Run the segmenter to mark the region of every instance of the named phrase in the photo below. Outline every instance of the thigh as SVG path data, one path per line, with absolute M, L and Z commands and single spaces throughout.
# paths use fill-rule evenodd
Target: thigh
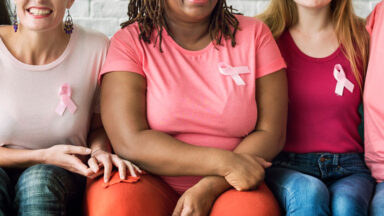
M 370 208 L 370 215 L 373 216 L 383 216 L 384 214 L 384 182 L 382 182 L 377 184 Z
M 232 189 L 224 193 L 217 199 L 212 208 L 210 216 L 251 216 L 257 215 L 262 216 L 280 216 L 280 209 L 277 202 L 274 197 L 271 191 L 267 187 L 264 183 L 256 190 L 241 192 Z
M 320 180 L 315 177 L 293 170 L 284 168 L 272 167 L 274 168 L 267 169 L 266 176 L 266 182 L 276 197 L 279 203 L 287 215 L 330 215 L 329 202 L 329 193 L 326 185 Z
M 85 202 L 85 214 L 92 216 L 103 216 L 107 215 L 122 216 L 130 215 L 131 216 L 142 216 L 146 215 L 157 216 L 167 216 L 171 215 L 177 202 L 179 195 L 171 188 L 159 178 L 151 175 L 141 175 L 139 181 L 134 183 L 128 183 L 120 181 L 118 173 L 116 171 L 113 175 L 109 184 L 105 184 L 102 178 L 88 181 L 87 184 Z
M 79 213 L 78 203 L 81 203 L 82 194 L 84 187 L 84 182 L 81 177 L 62 168 L 51 165 L 41 165 L 43 164 L 30 167 L 22 172 L 15 187 L 15 198 L 14 202 L 19 215 L 43 215 L 47 216 L 52 215 L 76 215 L 75 209 Z
M 0 168 L 0 216 L 9 215 L 12 210 L 11 208 L 12 204 L 11 199 L 12 201 L 12 196 L 11 181 L 4 169 Z
M 331 203 L 332 215 L 337 216 L 343 215 L 348 216 L 368 215 L 368 211 L 370 200 L 371 199 L 375 183 L 372 177 L 368 174 L 362 173 L 357 174 L 353 174 L 342 178 L 336 181 L 329 186 L 329 190 L 331 194 Z

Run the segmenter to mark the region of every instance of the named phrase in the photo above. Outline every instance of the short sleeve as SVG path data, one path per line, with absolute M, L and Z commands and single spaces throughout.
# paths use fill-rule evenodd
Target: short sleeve
M 128 72 L 132 72 L 137 73 L 145 77 L 143 72 L 139 55 L 141 53 L 137 49 L 137 43 L 140 41 L 135 41 L 134 38 L 138 38 L 138 35 L 132 35 L 136 33 L 127 29 L 133 26 L 129 26 L 124 29 L 120 30 L 112 37 L 110 45 L 105 63 L 103 67 L 99 76 L 99 82 L 103 74 L 110 72 L 119 71 Z
M 366 29 L 371 36 L 372 34 L 372 32 L 374 27 L 376 15 L 378 9 L 377 8 L 378 6 L 375 7 L 375 8 L 367 18 L 366 27 Z
M 256 32 L 256 39 L 255 37 L 256 45 L 256 79 L 261 77 L 277 71 L 281 69 L 286 68 L 286 65 L 275 40 L 273 36 L 268 27 L 264 23 L 260 22 L 260 26 Z

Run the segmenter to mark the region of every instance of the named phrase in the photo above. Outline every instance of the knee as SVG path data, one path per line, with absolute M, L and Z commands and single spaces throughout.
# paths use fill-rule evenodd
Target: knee
M 306 205 L 311 205 L 317 206 L 315 205 L 326 203 L 328 206 L 329 200 L 329 192 L 327 186 L 320 180 L 314 177 L 307 175 L 303 175 L 299 177 L 290 185 L 289 189 L 291 194 L 296 197 L 296 199 L 302 200 L 301 204 L 305 206 Z
M 67 184 L 73 184 L 73 180 L 70 176 L 71 174 L 67 171 L 61 168 L 51 165 L 35 165 L 25 170 L 20 176 L 15 188 L 16 197 L 23 197 L 24 195 L 33 196 L 39 196 L 42 194 L 48 195 L 53 193 L 58 199 L 63 200 L 66 198 L 64 196 L 67 188 Z
M 257 211 L 257 215 L 264 216 L 279 216 L 281 212 L 279 206 L 272 193 L 264 184 L 254 191 L 240 192 L 233 189 L 226 192 L 219 197 L 214 204 L 211 211 L 211 216 L 225 216 L 236 215 L 241 216 L 254 215 Z

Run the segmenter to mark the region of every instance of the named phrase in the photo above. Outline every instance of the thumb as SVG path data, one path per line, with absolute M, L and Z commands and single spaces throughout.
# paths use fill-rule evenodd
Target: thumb
M 272 163 L 265 160 L 263 158 L 257 157 L 256 160 L 263 168 L 269 168 L 272 164 Z

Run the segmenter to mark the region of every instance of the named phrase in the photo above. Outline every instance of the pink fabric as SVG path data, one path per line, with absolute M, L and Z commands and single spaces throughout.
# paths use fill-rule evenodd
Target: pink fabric
M 237 43 L 236 47 L 232 47 L 230 40 L 223 40 L 223 46 L 211 44 L 199 51 L 190 51 L 182 48 L 164 31 L 163 36 L 162 48 L 164 52 L 160 54 L 158 46 L 154 47 L 153 43 L 148 44 L 138 39 L 139 30 L 137 24 L 133 24 L 117 32 L 112 39 L 106 62 L 101 74 L 114 71 L 127 71 L 137 73 L 145 77 L 147 82 L 147 117 L 151 129 L 164 132 L 171 135 L 175 138 L 193 145 L 214 147 L 229 150 L 233 150 L 255 127 L 257 119 L 257 111 L 255 97 L 255 80 L 285 67 L 284 63 L 277 46 L 267 26 L 257 19 L 241 16 L 237 16 L 240 22 L 240 30 L 236 35 Z M 182 192 L 197 182 L 202 177 L 187 177 L 163 177 L 166 182 L 178 192 Z M 219 67 L 222 62 L 232 67 L 248 67 L 250 73 L 238 74 L 246 85 L 237 85 L 232 76 L 222 74 Z
M 106 56 L 109 40 L 105 35 L 88 30 L 76 25 L 66 50 L 60 57 L 51 63 L 44 65 L 30 65 L 22 63 L 11 54 L 4 43 L 0 39 L 0 146 L 21 149 L 36 149 L 47 148 L 57 144 L 68 144 L 82 146 L 86 146 L 89 125 L 98 96 L 97 91 L 97 78 Z M 61 101 L 68 105 L 57 109 Z
M 281 37 L 278 42 L 281 52 L 287 63 L 287 71 L 289 91 L 289 110 L 287 132 L 287 139 L 284 151 L 291 152 L 302 153 L 328 152 L 333 153 L 364 152 L 358 132 L 358 126 L 360 122 L 360 117 L 358 111 L 358 107 L 361 102 L 361 96 L 359 86 L 352 73 L 350 64 L 340 48 L 328 57 L 322 58 L 313 58 L 303 53 L 296 45 L 288 30 Z M 335 66 L 340 64 L 348 80 L 354 84 L 353 94 L 345 87 L 342 96 L 337 95 L 335 91 L 338 82 L 334 75 Z
M 383 86 L 384 82 L 384 8 L 384 2 L 380 2 L 376 7 L 368 19 L 367 28 L 371 35 L 371 44 L 370 57 L 366 80 L 365 82 L 364 99 L 365 147 L 365 158 L 367 166 L 371 169 L 372 175 L 375 178 L 380 182 L 384 180 L 384 98 L 383 96 L 384 90 Z

